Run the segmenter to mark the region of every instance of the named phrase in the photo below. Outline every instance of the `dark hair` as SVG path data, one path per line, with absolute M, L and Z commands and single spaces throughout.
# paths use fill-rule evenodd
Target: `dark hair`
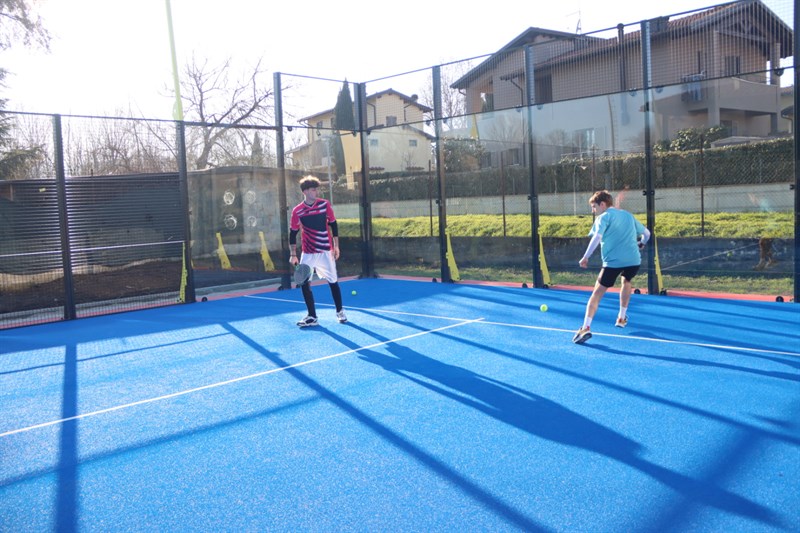
M 610 207 L 614 205 L 614 200 L 610 193 L 606 190 L 602 190 L 594 193 L 589 200 L 589 204 L 598 204 L 605 201 L 606 206 Z
M 306 189 L 313 188 L 319 188 L 320 183 L 319 179 L 312 175 L 309 175 L 302 178 L 299 183 L 301 191 L 305 191 Z

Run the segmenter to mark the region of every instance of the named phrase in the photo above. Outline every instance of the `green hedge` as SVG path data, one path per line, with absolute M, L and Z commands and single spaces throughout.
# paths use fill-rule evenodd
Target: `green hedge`
M 678 152 L 657 152 L 654 156 L 654 187 L 661 188 L 778 183 L 792 182 L 794 178 L 793 142 L 790 137 L 749 144 Z M 645 188 L 645 154 L 629 154 L 622 156 L 607 156 L 581 161 L 563 161 L 556 164 L 540 166 L 537 171 L 537 186 L 539 194 L 579 191 L 584 192 L 605 188 L 613 191 Z M 530 194 L 528 167 L 510 166 L 502 170 L 503 180 L 501 184 L 501 170 L 497 168 L 446 174 L 446 195 L 450 198 Z M 439 195 L 436 171 L 385 173 L 370 173 L 370 192 L 372 201 L 397 201 L 435 198 Z M 359 189 L 349 191 L 342 186 L 333 191 L 338 202 L 358 202 Z

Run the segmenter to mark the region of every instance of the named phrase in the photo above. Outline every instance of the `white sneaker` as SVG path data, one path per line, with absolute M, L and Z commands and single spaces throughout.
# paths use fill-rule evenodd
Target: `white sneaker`
M 340 323 L 345 323 L 347 322 L 347 318 L 345 313 L 343 309 L 336 313 L 337 318 Z
M 575 334 L 573 338 L 573 342 L 577 344 L 583 344 L 584 342 L 592 337 L 592 334 L 589 326 L 582 326 Z
M 317 326 L 318 324 L 318 319 L 309 315 L 297 322 L 297 326 L 301 327 L 308 327 Z

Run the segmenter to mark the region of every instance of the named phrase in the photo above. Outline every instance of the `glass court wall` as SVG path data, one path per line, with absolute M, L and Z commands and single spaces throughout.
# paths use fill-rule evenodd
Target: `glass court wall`
M 103 117 L 73 117 L 1 112 L 14 149 L 27 156 L 23 165 L 5 168 L 0 180 L 0 328 L 197 300 L 216 293 L 268 288 L 289 289 L 288 215 L 301 198 L 297 182 L 305 174 L 317 175 L 338 216 L 342 248 L 340 276 L 410 276 L 446 282 L 478 280 L 539 287 L 591 287 L 600 264 L 596 253 L 588 270 L 577 267 L 593 220 L 587 201 L 594 190 L 609 189 L 619 207 L 630 211 L 654 231 L 635 284 L 641 292 L 668 294 L 723 294 L 741 298 L 797 300 L 797 180 L 794 125 L 793 3 L 786 0 L 734 2 L 581 35 L 531 28 L 497 53 L 360 83 L 276 72 L 267 118 L 245 124 L 212 124 Z

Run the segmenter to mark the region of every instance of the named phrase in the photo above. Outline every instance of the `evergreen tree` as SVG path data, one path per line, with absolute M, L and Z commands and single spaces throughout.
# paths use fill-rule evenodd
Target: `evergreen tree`
M 353 102 L 348 82 L 345 80 L 339 93 L 334 111 L 333 128 L 341 133 L 345 133 L 356 129 Z M 337 133 L 332 140 L 331 145 L 331 155 L 334 159 L 337 175 L 344 175 L 346 170 L 343 146 L 339 135 Z
M 265 166 L 264 151 L 260 136 L 258 131 L 256 131 L 253 138 L 251 154 L 251 165 L 261 167 Z

